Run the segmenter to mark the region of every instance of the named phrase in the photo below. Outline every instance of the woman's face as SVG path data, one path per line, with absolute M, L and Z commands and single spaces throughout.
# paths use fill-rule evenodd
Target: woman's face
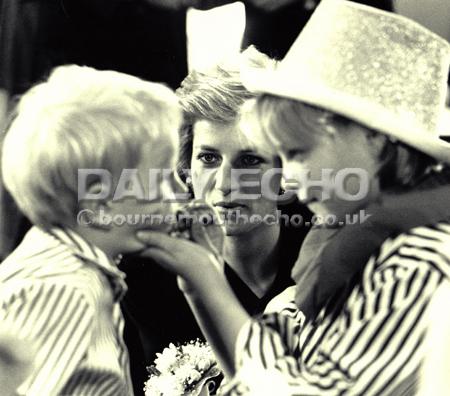
M 376 151 L 363 128 L 355 124 L 350 124 L 345 132 L 335 127 L 325 130 L 323 125 L 317 123 L 309 126 L 310 130 L 294 136 L 288 133 L 278 133 L 270 136 L 282 160 L 283 175 L 287 188 L 295 189 L 299 200 L 307 205 L 313 213 L 321 215 L 334 214 L 340 219 L 365 207 L 371 202 L 376 199 L 379 193 L 377 173 L 380 166 Z M 331 179 L 331 183 L 325 182 Z M 315 183 L 316 187 L 311 186 Z
M 193 189 L 195 197 L 203 199 L 209 204 L 213 206 L 220 218 L 224 220 L 225 231 L 227 235 L 237 235 L 248 232 L 261 226 L 258 220 L 276 213 L 277 205 L 273 199 L 279 192 L 281 175 L 270 177 L 270 182 L 266 184 L 271 194 L 262 194 L 261 181 L 266 171 L 275 168 L 279 168 L 279 164 L 275 157 L 257 150 L 251 146 L 235 123 L 224 124 L 205 120 L 200 120 L 194 124 L 193 149 L 191 164 Z M 252 214 L 254 221 L 250 221 Z

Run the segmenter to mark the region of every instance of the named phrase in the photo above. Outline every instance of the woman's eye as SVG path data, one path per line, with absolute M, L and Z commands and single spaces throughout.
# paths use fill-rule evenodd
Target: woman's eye
M 241 158 L 241 159 L 243 166 L 256 166 L 260 164 L 265 161 L 261 158 L 256 156 L 250 155 L 246 155 Z
M 219 159 L 217 155 L 212 153 L 201 153 L 196 157 L 200 160 L 205 164 L 210 165 L 216 164 L 219 160 Z

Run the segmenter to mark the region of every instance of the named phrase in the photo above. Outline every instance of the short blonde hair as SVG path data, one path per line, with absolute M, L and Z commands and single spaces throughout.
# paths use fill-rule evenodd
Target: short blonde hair
M 8 130 L 3 144 L 2 167 L 4 183 L 22 211 L 34 224 L 47 228 L 56 225 L 71 226 L 74 222 L 78 207 L 77 196 L 78 168 L 99 168 L 108 170 L 117 178 L 123 169 L 137 167 L 144 149 L 164 141 L 176 148 L 181 120 L 181 114 L 175 94 L 168 88 L 160 84 L 147 82 L 135 77 L 112 71 L 98 71 L 92 68 L 70 65 L 56 68 L 47 81 L 34 86 L 23 96 L 18 104 L 15 117 Z
M 203 120 L 224 124 L 237 122 L 240 117 L 241 108 L 246 101 L 258 95 L 249 91 L 245 88 L 241 80 L 240 71 L 242 67 L 271 68 L 275 67 L 276 61 L 251 46 L 239 54 L 230 57 L 204 71 L 198 71 L 194 70 L 185 78 L 176 92 L 185 117 L 185 121 L 180 138 L 180 154 L 178 166 L 178 171 L 182 179 L 186 179 L 183 170 L 190 168 L 192 154 L 193 134 L 193 127 L 196 121 Z
M 327 123 L 335 127 L 340 133 L 344 133 L 350 124 L 357 124 L 369 135 L 379 134 L 385 138 L 384 144 L 379 157 L 381 167 L 378 173 L 382 190 L 403 190 L 416 186 L 432 169 L 436 164 L 436 160 L 410 146 L 399 141 L 395 142 L 390 140 L 384 133 L 374 130 L 358 122 L 336 113 L 292 99 L 272 95 L 264 94 L 255 99 L 248 102 L 243 123 L 252 127 L 243 128 L 249 139 L 257 139 L 271 143 L 273 140 L 272 136 L 281 136 L 285 135 L 296 136 L 304 142 L 313 142 L 316 136 L 310 131 L 316 131 L 311 126 Z

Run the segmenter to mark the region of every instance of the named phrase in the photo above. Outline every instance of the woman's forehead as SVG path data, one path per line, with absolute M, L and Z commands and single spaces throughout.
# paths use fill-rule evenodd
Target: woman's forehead
M 226 150 L 224 149 L 246 152 L 250 152 L 257 153 L 261 155 L 271 155 L 271 153 L 264 149 L 263 145 L 258 144 L 258 142 L 249 138 L 241 129 L 239 121 L 228 123 L 224 123 L 206 120 L 200 120 L 194 124 L 193 132 L 194 134 L 194 148 L 197 148 L 201 146 L 210 146 L 220 150 Z

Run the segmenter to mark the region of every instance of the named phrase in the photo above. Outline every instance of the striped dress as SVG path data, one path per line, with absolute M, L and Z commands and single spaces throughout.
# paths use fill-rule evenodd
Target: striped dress
M 238 338 L 236 349 L 237 374 L 223 389 L 223 395 L 287 396 L 302 395 L 413 395 L 417 389 L 418 371 L 426 351 L 423 342 L 427 328 L 427 315 L 424 314 L 439 285 L 447 283 L 450 277 L 450 223 L 440 223 L 435 226 L 415 228 L 394 238 L 386 240 L 366 265 L 361 279 L 352 291 L 338 315 L 325 314 L 325 308 L 313 323 L 306 321 L 293 302 L 287 302 L 274 313 L 266 313 L 261 319 L 248 321 L 242 329 Z
M 123 323 L 119 302 L 125 290 L 123 275 L 101 250 L 88 243 L 73 231 L 57 229 L 45 232 L 33 226 L 16 250 L 0 265 L 0 316 L 1 330 L 11 334 L 31 345 L 34 352 L 34 366 L 30 375 L 18 389 L 17 394 L 31 396 L 76 395 L 103 396 L 118 396 L 133 395 L 129 372 L 128 353 L 122 339 Z

